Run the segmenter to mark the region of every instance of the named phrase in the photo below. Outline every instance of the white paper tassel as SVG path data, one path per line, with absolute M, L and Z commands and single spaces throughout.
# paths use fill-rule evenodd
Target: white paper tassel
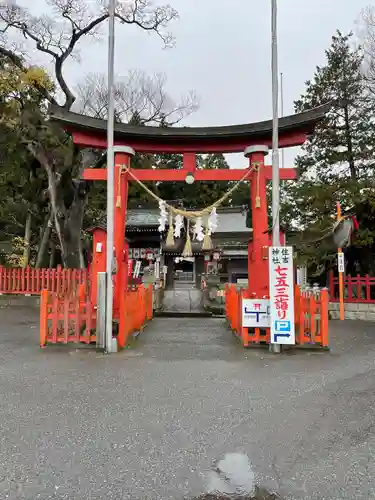
M 210 235 L 216 231 L 218 226 L 218 217 L 217 215 L 216 208 L 214 207 L 211 212 L 208 218 L 208 231 Z
M 164 232 L 166 228 L 166 223 L 168 219 L 168 214 L 165 206 L 165 202 L 161 200 L 159 202 L 160 216 L 158 220 L 159 224 L 158 231 L 160 232 Z
M 179 238 L 181 234 L 181 231 L 184 225 L 184 219 L 182 215 L 178 214 L 175 218 L 175 225 L 174 236 L 175 238 Z
M 195 221 L 194 230 L 194 239 L 199 240 L 197 241 L 202 242 L 204 238 L 204 233 L 202 223 L 202 217 L 198 217 Z

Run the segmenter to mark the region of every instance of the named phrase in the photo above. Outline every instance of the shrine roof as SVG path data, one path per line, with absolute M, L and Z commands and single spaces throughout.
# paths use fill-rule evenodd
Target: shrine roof
M 272 136 L 272 120 L 244 124 L 223 126 L 193 127 L 172 127 L 144 126 L 116 123 L 114 131 L 116 143 L 125 143 L 139 151 L 152 151 L 152 145 L 172 150 L 175 146 L 180 151 L 192 149 L 196 152 L 209 152 L 213 143 L 220 145 L 222 152 L 237 151 L 240 146 L 258 143 L 270 143 Z M 105 140 L 107 128 L 107 121 L 69 111 L 61 107 L 51 105 L 49 109 L 49 116 L 51 120 L 58 123 L 71 133 L 84 133 L 96 138 L 101 138 L 100 142 L 93 140 L 92 145 L 96 147 L 105 147 Z M 279 130 L 280 140 L 294 134 L 309 134 L 313 132 L 315 125 L 323 119 L 332 105 L 328 103 L 304 112 L 279 118 Z M 87 146 L 89 139 L 85 138 Z M 84 144 L 77 139 L 78 144 Z M 284 146 L 288 146 L 287 141 Z
M 247 211 L 240 207 L 233 207 L 228 208 L 217 209 L 219 227 L 218 227 L 217 232 L 222 233 L 236 233 L 240 232 L 248 233 L 253 230 L 247 227 L 246 228 L 247 215 Z M 141 227 L 153 227 L 157 228 L 159 225 L 159 221 L 160 213 L 158 209 L 144 209 L 129 209 L 127 217 L 127 226 L 129 229 L 136 230 Z
M 252 229 L 246 226 L 247 218 L 247 210 L 244 210 L 243 207 L 226 207 L 217 209 L 218 217 L 218 225 L 217 233 L 224 234 L 233 234 L 233 233 L 246 235 L 252 232 Z M 140 208 L 136 208 L 127 210 L 127 232 L 135 232 L 142 231 L 146 228 L 152 231 L 156 231 L 159 224 L 160 213 L 158 209 Z M 106 229 L 106 218 L 104 218 L 98 222 L 95 227 Z
M 128 209 L 127 214 L 127 227 L 132 227 L 136 228 L 142 226 L 152 227 L 155 226 L 155 227 L 159 226 L 158 218 L 160 217 L 160 213 L 158 210 L 136 209 Z

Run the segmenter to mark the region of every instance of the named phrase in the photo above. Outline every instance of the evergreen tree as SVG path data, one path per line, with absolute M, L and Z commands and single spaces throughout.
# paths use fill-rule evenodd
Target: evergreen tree
M 375 162 L 373 151 L 375 143 L 374 114 L 374 98 L 369 92 L 362 74 L 363 54 L 361 48 L 351 48 L 351 34 L 345 35 L 337 31 L 326 54 L 326 65 L 316 68 L 313 79 L 306 82 L 306 91 L 295 103 L 295 112 L 301 112 L 329 102 L 332 106 L 324 121 L 316 126 L 314 133 L 303 146 L 303 153 L 296 158 L 296 165 L 299 175 L 297 183 L 285 183 L 282 218 L 287 227 L 299 232 L 302 240 L 318 239 L 332 227 L 337 201 L 341 202 L 343 209 L 351 207 L 361 199 L 365 198 L 371 186 Z M 333 256 L 332 250 L 325 249 L 323 244 L 315 247 L 300 247 L 308 262 L 316 264 L 318 272 L 322 270 L 321 263 Z

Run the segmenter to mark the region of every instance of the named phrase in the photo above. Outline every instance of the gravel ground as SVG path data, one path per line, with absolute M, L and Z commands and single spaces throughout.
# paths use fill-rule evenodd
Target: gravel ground
M 1 392 L 0 451 L 0 498 L 23 500 L 48 499 L 84 500 L 88 499 L 175 500 L 197 496 L 204 492 L 209 469 L 226 453 L 243 452 L 249 456 L 260 485 L 278 490 L 285 498 L 318 500 L 375 499 L 375 324 L 360 322 L 331 322 L 332 353 L 300 352 L 274 356 L 263 350 L 243 350 L 225 327 L 223 320 L 208 318 L 155 319 L 139 338 L 133 348 L 110 356 L 101 355 L 92 350 L 61 346 L 40 350 L 38 346 L 38 310 L 26 307 L 0 308 L 0 388 Z

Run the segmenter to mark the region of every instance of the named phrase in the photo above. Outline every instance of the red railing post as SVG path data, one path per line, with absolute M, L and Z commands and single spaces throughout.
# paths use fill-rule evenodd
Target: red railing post
M 21 273 L 21 269 L 23 268 L 18 268 L 17 271 L 17 277 L 16 292 L 18 293 L 23 292 L 22 288 Z
M 347 300 L 349 301 L 353 301 L 353 283 L 352 276 L 345 276 L 344 279 L 344 302 L 345 300 L 345 285 L 347 285 Z
M 15 276 L 16 270 L 13 268 L 12 267 L 11 274 L 11 283 L 10 290 L 13 291 L 15 290 L 16 286 L 15 280 L 16 274 Z
M 300 286 L 296 284 L 294 290 L 294 305 L 295 323 L 296 327 L 299 323 L 300 319 L 299 315 L 300 297 L 301 292 L 300 287 Z
M 120 305 L 119 320 L 118 343 L 118 347 L 122 349 L 125 345 L 127 336 L 127 318 L 128 296 L 128 292 L 126 291 L 120 295 Z
M 309 323 L 310 321 L 309 329 L 310 339 L 312 343 L 315 343 L 316 329 L 316 300 L 315 296 L 313 292 L 312 291 L 309 300 Z
M 0 292 L 1 294 L 4 293 L 5 286 L 4 285 L 5 272 L 5 268 L 2 266 L 0 266 Z
M 56 270 L 56 290 L 57 294 L 60 294 L 61 292 L 61 266 L 59 265 Z
M 40 347 L 44 347 L 47 343 L 48 331 L 48 306 L 49 294 L 48 290 L 42 290 L 41 294 L 40 307 Z
M 328 347 L 329 343 L 328 330 L 329 326 L 329 322 L 328 301 L 329 303 L 328 290 L 323 288 L 320 293 L 320 319 L 321 339 L 321 343 L 322 347 Z
M 22 268 L 21 275 L 21 288 L 23 293 L 25 293 L 26 287 L 25 276 L 26 268 Z
M 37 274 L 39 277 L 39 273 L 36 273 L 36 270 L 32 268 L 30 269 L 31 273 L 31 288 L 29 292 L 30 294 L 35 293 L 36 289 L 36 280 Z M 45 272 L 45 269 L 42 270 L 43 276 Z M 44 286 L 44 281 L 43 284 Z
M 243 344 L 244 347 L 248 347 L 249 343 L 249 336 L 248 327 L 244 327 L 242 323 L 243 300 L 243 299 L 247 297 L 247 290 L 241 289 L 239 291 L 239 307 L 238 316 L 239 326 L 239 330 L 238 332 L 242 340 Z
M 33 293 L 38 292 L 42 289 L 46 289 L 50 291 L 50 289 L 48 281 L 48 277 L 47 275 L 47 279 L 45 279 L 45 274 L 47 273 L 48 274 L 50 270 L 46 270 L 42 269 L 41 272 L 37 269 L 32 269 L 33 274 L 35 274 L 35 285 L 31 291 Z
M 365 292 L 366 302 L 371 302 L 371 294 L 370 283 L 370 279 L 368 274 L 366 274 L 365 279 Z
M 300 345 L 304 344 L 305 338 L 305 312 L 304 307 L 305 303 L 306 291 L 302 291 L 300 294 L 299 301 L 299 343 Z

